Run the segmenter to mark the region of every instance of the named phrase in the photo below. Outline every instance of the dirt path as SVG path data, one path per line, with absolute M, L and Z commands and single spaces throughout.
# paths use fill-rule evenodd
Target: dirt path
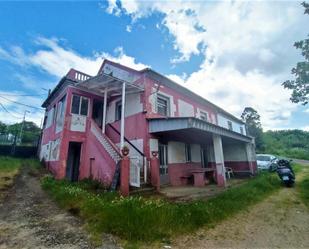
M 37 177 L 31 176 L 29 169 L 24 167 L 21 173 L 17 178 L 14 187 L 9 191 L 8 195 L 4 200 L 0 201 L 0 249 L 7 248 L 13 249 L 14 248 L 58 248 L 62 249 L 93 248 L 108 248 L 112 249 L 119 248 L 113 238 L 105 235 L 103 239 L 103 245 L 99 247 L 94 247 L 90 242 L 87 233 L 83 230 L 80 220 L 58 208 L 48 197 L 45 192 L 41 189 L 39 181 Z
M 309 210 L 300 200 L 297 192 L 295 188 L 284 188 L 283 188 L 262 202 L 253 207 L 248 212 L 243 212 L 209 230 L 200 230 L 194 235 L 180 237 L 173 241 L 172 248 L 262 248 L 309 248 Z M 303 169 L 309 171 L 309 167 Z

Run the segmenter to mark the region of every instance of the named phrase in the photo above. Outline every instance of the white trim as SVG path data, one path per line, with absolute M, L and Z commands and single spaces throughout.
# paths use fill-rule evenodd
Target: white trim
M 107 107 L 107 88 L 104 93 L 104 98 L 103 111 L 102 126 L 102 133 L 105 133 L 106 117 Z
M 122 97 L 121 102 L 122 100 L 122 104 L 121 109 L 122 107 L 121 116 L 121 122 L 120 139 L 120 149 L 122 149 L 124 145 L 124 132 L 125 124 L 124 120 L 125 116 L 125 94 L 126 84 L 127 83 L 123 82 L 122 89 Z

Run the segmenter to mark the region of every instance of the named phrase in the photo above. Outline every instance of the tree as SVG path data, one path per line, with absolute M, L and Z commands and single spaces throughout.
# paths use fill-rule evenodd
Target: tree
M 0 134 L 4 134 L 5 133 L 7 128 L 6 124 L 0 121 Z
M 283 83 L 284 88 L 290 89 L 292 90 L 292 94 L 290 98 L 290 100 L 294 103 L 300 103 L 304 105 L 308 104 L 309 100 L 309 39 L 305 39 L 294 43 L 294 45 L 297 49 L 301 49 L 301 53 L 305 60 L 297 63 L 296 67 L 292 69 L 292 73 L 295 77 L 295 79 L 293 80 L 288 80 Z M 309 14 L 309 4 L 303 1 L 302 5 L 305 9 L 304 14 Z
M 260 120 L 260 116 L 256 110 L 254 108 L 250 107 L 246 107 L 243 112 L 241 116 L 241 119 L 246 123 L 247 127 L 247 131 L 249 135 L 255 138 L 256 149 L 259 151 L 263 151 L 264 147 L 263 136 L 263 132 Z
M 33 122 L 25 121 L 24 123 L 22 137 L 22 143 L 25 144 L 31 144 L 36 142 L 39 136 L 41 131 L 39 127 L 34 123 Z M 19 136 L 22 125 L 22 121 L 21 123 L 18 123 L 10 125 L 8 127 L 9 132 L 14 135 Z

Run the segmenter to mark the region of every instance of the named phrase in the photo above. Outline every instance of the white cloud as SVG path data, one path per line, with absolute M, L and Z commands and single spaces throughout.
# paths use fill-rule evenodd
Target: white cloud
M 304 28 L 308 21 L 303 14 L 303 10 L 299 2 L 237 1 L 211 2 L 174 0 L 176 1 L 142 1 L 136 0 L 130 3 L 136 7 L 127 9 L 127 5 L 120 1 L 118 10 L 131 16 L 134 23 L 139 18 L 144 18 L 156 12 L 163 14 L 160 30 L 165 27 L 173 38 L 174 49 L 179 52 L 179 56 L 170 60 L 174 63 L 189 61 L 192 55 L 202 55 L 204 59 L 199 68 L 186 78 L 171 74 L 169 77 L 227 110 L 238 116 L 247 105 L 257 109 L 261 115 L 263 127 L 267 129 L 287 125 L 291 114 L 297 107 L 288 100 L 290 92 L 282 88 L 281 82 L 290 77 L 290 70 L 299 57 L 293 46 L 295 40 L 304 38 L 307 32 Z
M 308 113 L 309 115 L 309 108 L 305 110 L 302 112 Z
M 35 53 L 27 53 L 20 47 L 14 46 L 7 50 L 0 47 L 0 58 L 21 66 L 34 66 L 50 74 L 58 77 L 62 77 L 72 68 L 76 69 L 91 75 L 96 75 L 103 61 L 103 57 L 117 62 L 136 69 L 141 69 L 147 67 L 146 65 L 136 62 L 134 57 L 126 55 L 122 47 L 117 47 L 114 51 L 115 56 L 105 52 L 96 52 L 90 57 L 81 55 L 75 51 L 67 47 L 62 46 L 59 40 L 54 38 L 50 39 L 43 37 L 37 37 L 35 43 L 41 47 Z
M 97 74 L 100 66 L 105 58 L 138 70 L 142 69 L 150 66 L 136 62 L 135 58 L 130 56 L 126 55 L 122 47 L 117 47 L 112 54 L 104 52 L 97 52 L 91 57 L 82 56 L 75 51 L 61 45 L 59 39 L 48 39 L 43 37 L 39 37 L 34 41 L 40 47 L 33 53 L 26 53 L 22 47 L 12 46 L 6 50 L 0 46 L 0 58 L 22 67 L 34 67 L 44 71 L 51 75 L 55 76 L 59 78 L 64 76 L 68 72 L 70 68 L 74 68 L 83 72 L 93 75 Z M 11 123 L 20 122 L 23 114 L 25 110 L 29 110 L 31 113 L 27 115 L 27 120 L 32 121 L 39 125 L 44 112 L 39 110 L 27 107 L 8 101 L 3 98 L 0 98 L 0 102 L 4 107 L 0 106 L 0 117 L 2 122 Z M 48 88 L 54 87 L 57 82 L 52 83 L 45 80 L 39 80 L 30 75 L 17 73 L 13 76 L 21 83 L 23 87 L 29 89 L 34 93 L 42 92 L 41 87 Z M 0 96 L 2 95 L 13 101 L 18 102 L 37 107 L 40 107 L 46 96 L 39 97 L 29 96 L 15 96 L 26 94 L 19 91 L 9 92 L 0 91 Z M 7 113 L 4 108 L 8 111 Z
M 44 116 L 44 110 L 38 110 L 43 102 L 44 96 L 37 97 L 35 96 L 22 96 L 28 93 L 17 91 L 0 91 L 0 104 L 1 102 L 0 109 L 0 113 L 1 121 L 5 123 L 10 124 L 21 122 L 23 119 L 24 111 L 28 111 L 26 115 L 26 121 L 31 121 L 36 123 L 39 127 Z M 26 105 L 37 107 L 38 108 L 33 108 L 25 106 Z M 23 104 L 23 105 L 18 104 L 13 102 L 17 102 Z
M 302 127 L 301 129 L 307 131 L 309 131 L 309 126 L 304 126 L 306 127 Z

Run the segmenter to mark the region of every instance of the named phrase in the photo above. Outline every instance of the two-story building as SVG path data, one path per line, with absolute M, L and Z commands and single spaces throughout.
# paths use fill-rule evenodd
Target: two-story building
M 208 172 L 214 171 L 215 181 L 220 185 L 225 185 L 226 179 L 226 168 L 232 169 L 234 173 L 256 174 L 255 152 L 253 139 L 246 134 L 246 128 L 243 122 L 226 111 L 164 76 L 148 68 L 138 71 L 105 59 L 97 75 L 93 77 L 79 71 L 72 69 L 61 80 L 45 101 L 42 106 L 46 108 L 46 113 L 40 151 L 40 157 L 57 178 L 67 178 L 73 181 L 90 177 L 97 179 L 109 186 L 114 176 L 117 163 L 121 160 L 120 148 L 125 145 L 130 148 L 130 184 L 138 188 L 142 183 L 149 181 L 151 172 L 149 165 L 150 158 L 158 151 L 159 157 L 160 184 L 180 185 L 187 184 L 191 172 L 199 172 L 204 169 Z

